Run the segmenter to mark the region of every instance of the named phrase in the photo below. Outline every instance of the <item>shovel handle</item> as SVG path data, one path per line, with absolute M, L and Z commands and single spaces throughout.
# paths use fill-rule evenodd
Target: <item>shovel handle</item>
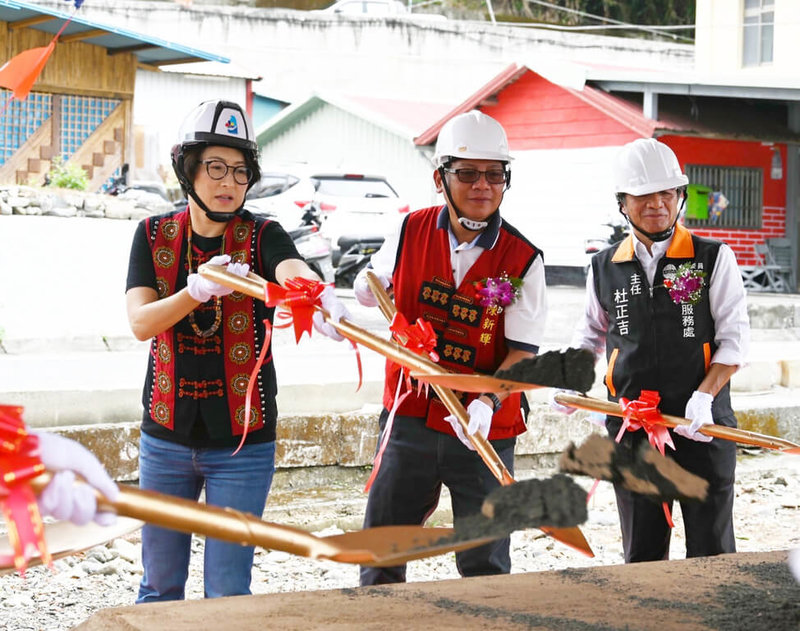
M 187 533 L 196 533 L 221 540 L 242 545 L 257 545 L 268 549 L 281 550 L 297 555 L 315 558 L 335 558 L 341 550 L 320 538 L 300 529 L 263 521 L 252 515 L 229 508 L 223 508 L 120 484 L 118 499 L 112 502 L 95 490 L 99 509 L 140 520 L 161 527 Z M 52 473 L 47 472 L 31 480 L 31 485 L 35 493 L 40 493 L 52 479 Z M 363 561 L 373 561 L 372 555 L 365 554 Z
M 800 446 L 790 441 L 777 437 L 757 433 L 745 430 L 714 424 L 708 424 L 702 426 L 698 431 L 705 435 L 754 446 L 777 450 L 784 450 L 793 453 L 800 453 Z M 563 392 L 554 394 L 555 401 L 561 405 L 622 417 L 623 413 L 620 405 L 616 402 L 601 400 L 581 395 L 575 395 Z M 691 421 L 683 417 L 665 414 L 660 414 L 664 425 L 671 428 L 681 425 L 690 425 Z
M 431 383 L 431 387 L 446 407 L 457 419 L 465 434 L 469 439 L 476 451 L 501 485 L 506 486 L 516 482 L 489 441 L 479 433 L 468 434 L 469 416 L 461 402 L 451 389 Z M 370 289 L 377 300 L 380 309 L 387 320 L 391 322 L 397 312 L 396 307 L 380 282 L 373 272 L 367 271 L 366 276 Z M 428 365 L 428 372 L 436 374 L 443 374 L 448 372 L 432 361 L 423 358 Z

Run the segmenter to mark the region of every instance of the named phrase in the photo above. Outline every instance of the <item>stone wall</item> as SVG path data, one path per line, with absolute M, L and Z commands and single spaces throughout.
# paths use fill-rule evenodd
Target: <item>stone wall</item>
M 141 190 L 130 189 L 117 196 L 66 189 L 12 185 L 0 186 L 0 215 L 37 215 L 63 217 L 80 217 L 137 220 L 157 213 L 169 211 L 174 206 L 158 195 Z

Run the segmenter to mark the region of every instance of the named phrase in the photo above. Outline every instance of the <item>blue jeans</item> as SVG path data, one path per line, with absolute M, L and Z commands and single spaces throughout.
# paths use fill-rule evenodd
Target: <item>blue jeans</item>
M 207 504 L 233 508 L 261 518 L 274 473 L 275 442 L 247 445 L 235 456 L 231 456 L 233 449 L 195 449 L 153 437 L 142 432 L 140 443 L 140 488 L 197 501 L 204 485 Z M 142 532 L 142 559 L 144 570 L 136 603 L 184 599 L 191 551 L 191 535 L 146 524 Z M 204 593 L 207 598 L 250 594 L 250 587 L 254 548 L 207 538 L 205 544 L 204 567 Z

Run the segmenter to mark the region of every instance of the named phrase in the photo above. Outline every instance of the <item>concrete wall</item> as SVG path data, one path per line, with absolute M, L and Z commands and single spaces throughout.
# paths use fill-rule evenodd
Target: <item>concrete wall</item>
M 168 2 L 96 0 L 81 7 L 83 17 L 113 24 L 229 57 L 237 65 L 264 77 L 257 91 L 263 95 L 276 94 L 279 98 L 295 101 L 318 89 L 393 97 L 420 95 L 423 100 L 450 100 L 456 105 L 512 61 L 533 61 L 537 58 L 590 60 L 594 63 L 633 65 L 651 68 L 667 67 L 692 68 L 693 46 L 571 33 L 558 33 L 541 29 L 454 20 L 427 20 L 419 17 L 376 18 L 333 16 L 300 11 L 238 7 L 198 6 L 190 10 Z M 42 4 L 62 8 L 57 0 L 42 0 Z

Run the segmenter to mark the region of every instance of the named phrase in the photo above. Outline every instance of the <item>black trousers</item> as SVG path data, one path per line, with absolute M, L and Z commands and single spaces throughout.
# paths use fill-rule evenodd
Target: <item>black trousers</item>
M 442 484 L 447 486 L 451 494 L 454 522 L 479 512 L 485 496 L 500 485 L 477 453 L 468 449 L 455 437 L 426 428 L 424 418 L 397 416 L 394 420 L 391 435 L 378 472 L 369 493 L 364 523 L 364 528 L 388 525 L 422 525 L 438 505 Z M 474 576 L 509 573 L 511 568 L 509 548 L 511 540 L 507 537 L 485 545 L 456 553 L 457 568 L 461 576 Z M 360 573 L 360 585 L 371 585 L 406 582 L 406 565 L 382 568 L 362 567 Z M 513 476 L 514 438 L 491 442 L 499 456 Z M 384 409 L 380 418 L 381 440 L 389 413 Z
M 732 516 L 735 478 L 736 446 L 734 442 L 716 438 L 707 444 L 686 439 L 671 432 L 676 451 L 666 447 L 666 455 L 675 460 L 681 467 L 709 481 L 708 496 L 704 502 L 680 501 L 685 531 L 687 558 L 709 556 L 736 551 Z M 668 559 L 671 534 L 661 503 L 614 485 L 622 534 L 625 563 L 663 560 Z M 625 449 L 634 449 L 647 440 L 644 430 L 626 433 L 621 443 Z M 735 419 L 716 419 L 717 423 L 735 427 Z M 613 439 L 617 435 L 609 422 L 609 432 Z

